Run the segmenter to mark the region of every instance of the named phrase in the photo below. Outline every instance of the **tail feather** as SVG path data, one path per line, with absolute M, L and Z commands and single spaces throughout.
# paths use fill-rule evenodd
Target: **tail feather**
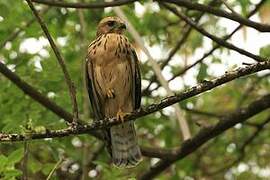
M 124 168 L 128 168 L 136 166 L 141 160 L 141 152 L 137 142 L 137 139 L 135 130 L 134 126 L 134 122 L 130 121 L 131 122 L 126 122 L 116 126 L 111 127 L 110 131 L 111 135 L 112 155 L 113 162 L 117 167 Z

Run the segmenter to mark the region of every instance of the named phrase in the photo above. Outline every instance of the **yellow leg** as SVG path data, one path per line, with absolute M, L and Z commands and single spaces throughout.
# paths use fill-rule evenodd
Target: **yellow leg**
M 121 121 L 123 124 L 124 120 L 124 117 L 129 114 L 131 113 L 127 113 L 123 112 L 121 108 L 118 110 L 116 117 L 117 119 L 117 121 Z
M 114 98 L 115 97 L 114 92 L 114 90 L 112 89 L 108 89 L 106 92 L 107 99 L 108 98 Z

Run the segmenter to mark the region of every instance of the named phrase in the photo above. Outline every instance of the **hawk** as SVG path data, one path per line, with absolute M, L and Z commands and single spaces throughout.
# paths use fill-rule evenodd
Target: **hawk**
M 113 164 L 122 168 L 134 167 L 141 161 L 141 152 L 137 142 L 137 139 L 133 121 L 123 122 L 123 119 L 126 114 L 132 112 L 140 107 L 141 99 L 141 80 L 138 60 L 134 49 L 124 34 L 126 27 L 125 23 L 119 17 L 106 17 L 100 21 L 97 28 L 96 39 L 88 46 L 88 50 L 86 62 L 86 77 L 89 96 L 94 115 L 94 120 L 101 120 L 105 118 L 110 118 L 115 117 L 122 122 L 121 124 L 114 126 L 103 131 L 104 140 L 106 143 L 107 148 L 112 158 Z

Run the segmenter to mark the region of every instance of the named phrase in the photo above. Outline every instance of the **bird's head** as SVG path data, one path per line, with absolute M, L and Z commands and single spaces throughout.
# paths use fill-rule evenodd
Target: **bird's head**
M 106 17 L 99 22 L 97 30 L 97 36 L 99 36 L 103 34 L 112 33 L 123 34 L 126 28 L 125 22 L 119 18 L 117 17 Z

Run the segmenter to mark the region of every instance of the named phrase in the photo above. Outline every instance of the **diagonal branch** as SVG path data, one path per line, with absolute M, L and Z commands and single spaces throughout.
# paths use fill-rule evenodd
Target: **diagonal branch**
M 210 112 L 207 112 L 194 109 L 191 109 L 187 107 L 183 107 L 183 109 L 194 114 L 205 116 L 216 118 L 222 118 L 222 115 Z
M 65 80 L 69 90 L 70 96 L 72 102 L 73 112 L 73 122 L 76 124 L 79 118 L 78 115 L 78 107 L 76 97 L 76 91 L 73 83 L 71 79 L 65 64 L 64 60 L 59 51 L 59 50 L 54 42 L 54 41 L 50 34 L 46 25 L 39 15 L 39 14 L 35 8 L 31 0 L 26 0 L 29 6 L 36 18 L 41 27 L 49 42 L 54 52 L 58 62 L 64 74 Z
M 195 29 L 199 32 L 205 36 L 209 38 L 220 45 L 233 50 L 241 54 L 251 58 L 257 61 L 265 61 L 266 59 L 261 57 L 257 55 L 255 55 L 249 52 L 234 45 L 225 41 L 222 39 L 209 33 L 202 28 L 196 25 L 193 20 L 192 20 L 186 16 L 182 13 L 177 10 L 177 9 L 170 6 L 162 2 L 159 3 L 163 5 L 163 6 L 169 10 L 177 16 L 179 17 Z
M 149 157 L 163 159 L 172 159 L 177 153 L 177 148 L 168 149 L 164 148 L 160 148 L 154 147 L 155 148 L 145 147 L 140 147 L 141 150 L 143 155 Z
M 33 87 L 23 80 L 13 72 L 6 67 L 1 61 L 1 58 L 0 60 L 0 72 L 7 78 L 11 81 L 20 89 L 26 94 L 46 108 L 65 120 L 66 121 L 70 123 L 72 122 L 72 114 L 66 111 L 48 98 L 42 94 L 35 88 Z
M 190 1 L 186 0 L 157 0 L 155 1 L 162 2 L 166 2 L 176 4 L 179 6 L 185 7 L 189 9 L 201 11 L 210 13 L 217 16 L 222 17 L 235 21 L 239 23 L 253 28 L 261 32 L 270 32 L 270 25 L 260 23 L 249 20 L 238 15 L 233 13 L 229 13 L 223 10 L 220 10 L 216 8 L 209 6 L 197 3 L 194 3 Z
M 168 57 L 164 60 L 160 66 L 162 70 L 166 65 L 167 65 L 172 58 L 182 46 L 186 41 L 192 31 L 192 26 L 191 26 L 186 23 L 182 31 L 181 32 L 182 36 L 180 36 L 180 38 L 176 44 L 173 49 L 172 48 L 168 54 Z M 158 76 L 154 75 L 149 80 L 150 82 L 147 87 L 143 90 L 142 94 L 144 95 L 147 93 L 145 92 L 150 92 L 149 89 L 152 84 L 152 83 L 157 81 L 157 77 Z M 202 12 L 196 17 L 195 22 L 198 23 L 199 23 L 200 19 L 203 17 L 204 13 L 205 12 Z M 217 0 L 212 0 L 209 4 L 209 5 L 213 5 L 216 1 Z
M 147 107 L 139 109 L 139 110 L 134 112 L 129 115 L 125 116 L 124 121 L 128 121 L 137 119 L 155 112 L 179 102 L 207 91 L 226 83 L 240 77 L 244 76 L 249 75 L 256 72 L 268 69 L 270 69 L 270 61 L 265 61 L 267 62 L 263 62 L 247 66 L 248 67 L 238 68 L 237 70 L 229 72 L 220 77 L 210 81 L 205 81 L 183 92 L 176 95 L 165 98 L 161 102 L 157 104 L 153 104 Z M 47 130 L 43 133 L 34 133 L 25 135 L 15 134 L 0 134 L 0 141 L 20 141 L 34 139 L 38 139 L 58 137 L 62 137 L 71 135 L 89 133 L 93 134 L 99 129 L 107 128 L 120 123 L 116 118 L 106 118 L 106 119 L 95 121 L 89 125 L 80 125 L 73 128 L 69 128 L 65 129 L 51 131 Z M 270 105 L 270 95 L 265 97 L 269 102 Z
M 241 95 L 239 100 L 238 102 L 238 106 L 240 106 L 249 98 L 251 93 L 259 87 L 256 86 L 259 86 L 260 82 L 265 78 L 266 78 L 270 77 L 270 73 L 267 73 L 262 76 L 260 76 L 253 80 L 247 88 L 248 89 L 243 90 L 242 95 Z
M 229 4 L 226 0 L 220 0 L 232 13 L 237 15 L 240 16 Z
M 181 37 L 174 48 L 170 51 L 168 57 L 162 62 L 161 66 L 162 70 L 168 63 L 178 50 L 180 49 L 187 39 L 192 30 L 192 26 L 190 26 L 190 25 L 186 23 L 185 27 L 184 32 L 181 32 L 182 36 Z M 204 12 L 201 12 L 196 18 L 194 21 L 196 22 L 196 25 L 200 21 L 204 14 Z M 209 4 L 211 6 L 215 4 L 216 2 L 216 0 L 212 0 Z
M 181 75 L 185 74 L 188 70 L 192 68 L 203 61 L 203 60 L 209 56 L 216 50 L 221 46 L 219 44 L 215 44 L 213 48 L 204 54 L 201 58 L 197 60 L 192 64 L 186 67 L 182 70 L 177 73 L 170 79 L 168 80 L 170 81 Z M 247 16 L 248 18 L 255 14 L 266 1 L 267 0 L 261 0 L 256 6 Z M 238 30 L 242 28 L 243 25 L 241 23 L 238 27 L 233 30 L 230 34 L 225 36 L 223 39 L 225 41 L 232 37 Z M 143 96 L 144 95 L 148 94 L 149 91 L 149 87 L 145 88 L 142 92 Z M 157 87 L 152 90 L 153 91 L 160 87 L 158 85 Z M 154 80 L 152 81 L 156 80 L 154 78 L 150 80 Z M 152 83 L 151 81 L 150 85 L 151 83 Z
M 175 75 L 178 76 L 183 74 L 190 69 L 196 65 L 201 62 L 207 57 L 212 54 L 215 50 L 219 48 L 221 46 L 218 44 L 216 44 L 211 50 L 204 54 L 201 58 L 196 61 L 191 65 L 185 68 L 180 72 Z M 266 1 L 267 0 L 261 0 L 257 5 L 256 3 L 256 7 L 247 15 L 247 18 L 249 18 L 255 14 L 261 7 Z M 231 38 L 237 31 L 243 27 L 243 25 L 241 24 L 233 30 L 230 34 L 226 35 L 223 39 L 225 41 Z M 173 79 L 172 77 L 171 81 Z
M 248 107 L 239 109 L 227 115 L 218 123 L 214 126 L 211 126 L 201 129 L 199 133 L 191 139 L 186 141 L 182 143 L 182 146 L 178 150 L 177 154 L 172 159 L 168 160 L 161 160 L 149 170 L 142 174 L 139 179 L 144 180 L 152 179 L 158 175 L 170 166 L 177 161 L 182 159 L 188 155 L 195 151 L 203 144 L 239 123 L 241 123 L 270 107 L 270 94 L 268 94 L 255 101 L 251 103 Z
M 220 173 L 228 169 L 237 164 L 245 157 L 246 151 L 247 146 L 253 142 L 256 138 L 257 137 L 258 137 L 265 127 L 270 121 L 270 115 L 267 119 L 260 124 L 256 125 L 257 128 L 253 134 L 248 137 L 240 147 L 239 149 L 240 153 L 239 157 L 238 157 L 233 161 L 226 165 L 213 171 L 207 173 L 207 174 L 212 176 L 213 175 Z
M 76 2 L 65 2 L 61 1 L 45 0 L 32 0 L 32 2 L 43 4 L 50 6 L 62 7 L 69 8 L 84 8 L 88 9 L 97 8 L 101 8 L 110 7 L 119 6 L 135 2 L 139 0 L 121 0 L 109 2 L 94 2 L 88 3 Z

